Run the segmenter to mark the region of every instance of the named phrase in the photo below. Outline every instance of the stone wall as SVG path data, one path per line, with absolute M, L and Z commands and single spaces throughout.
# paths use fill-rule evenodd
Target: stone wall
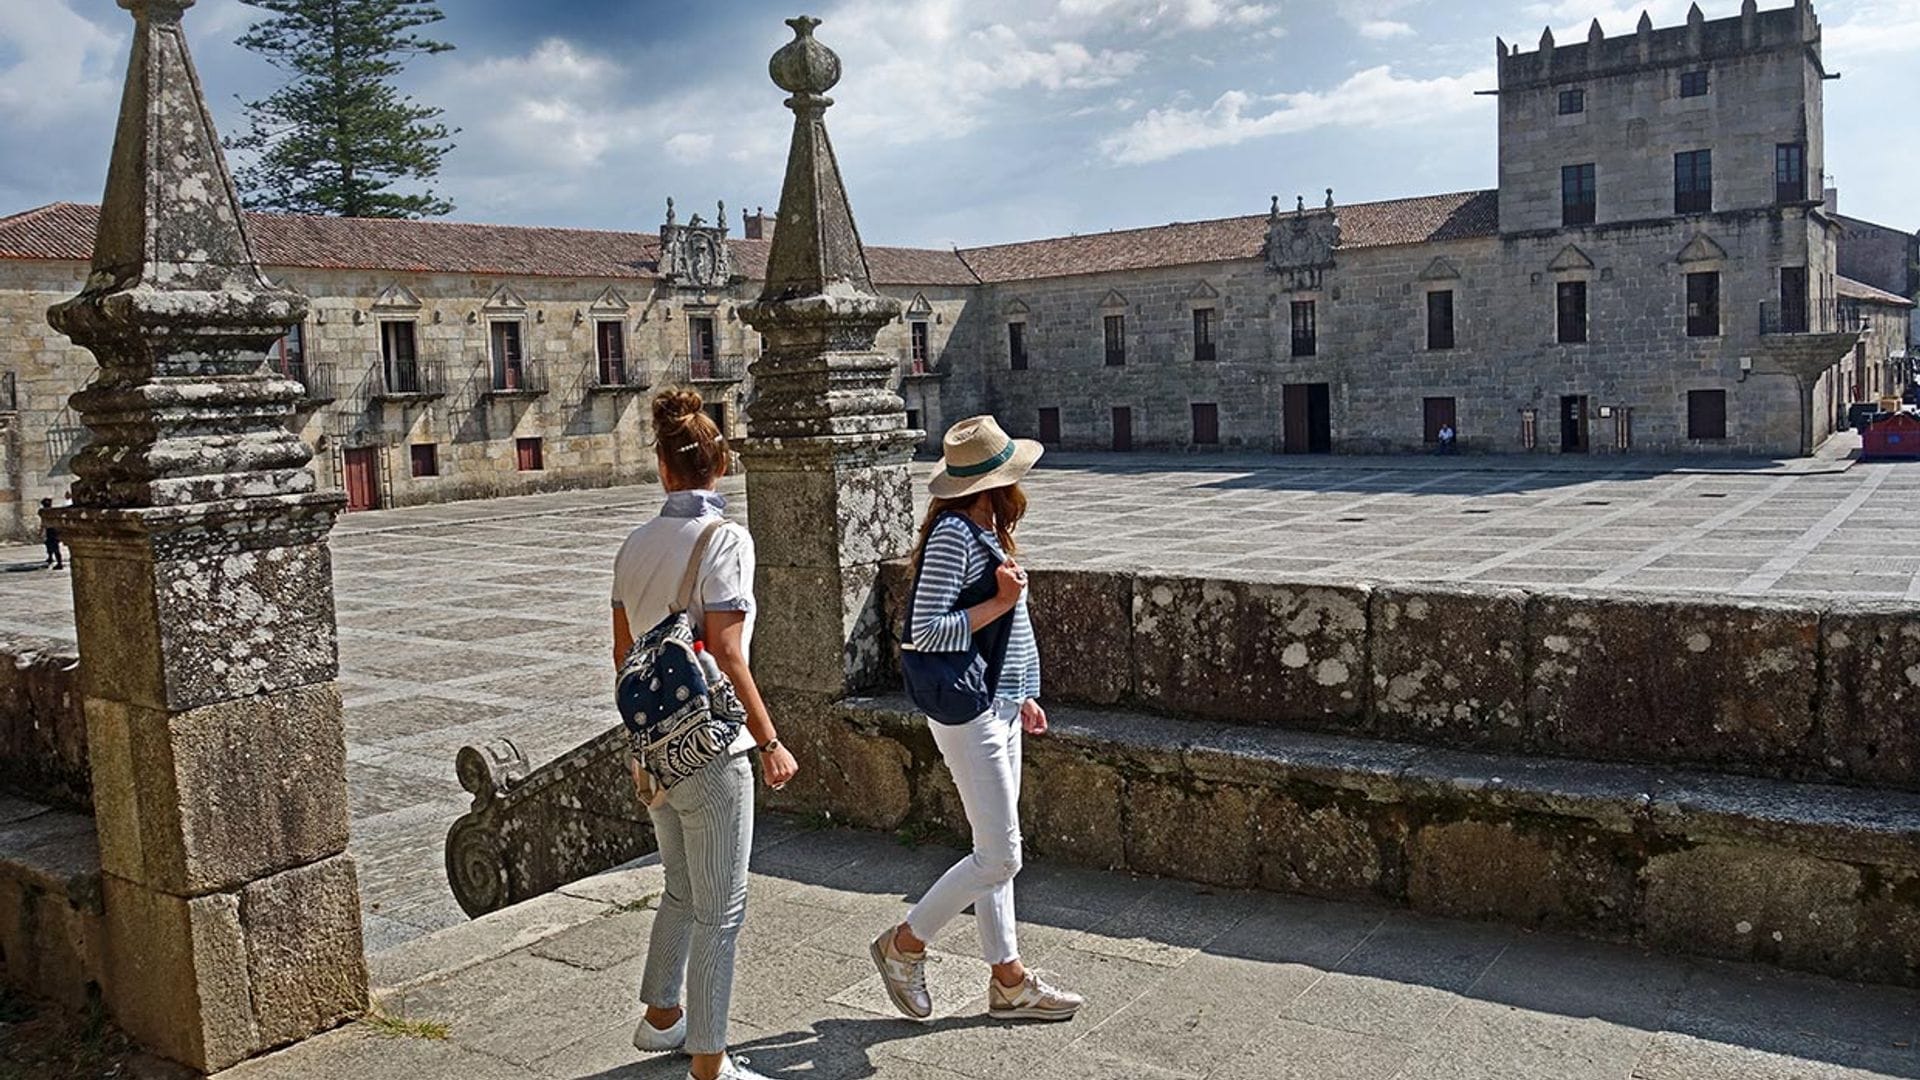
M 1378 585 L 1236 581 L 1144 574 L 1033 569 L 1032 608 L 1044 665 L 1047 700 L 1259 727 L 1282 727 L 1466 750 L 1709 769 L 1745 775 L 1920 791 L 1920 654 L 1920 607 L 1901 603 L 1828 605 L 1418 584 Z M 909 568 L 889 567 L 890 618 L 898 623 Z
M 577 279 L 281 268 L 273 276 L 310 297 L 312 309 L 303 324 L 306 368 L 325 390 L 303 405 L 293 424 L 316 450 L 315 469 L 323 489 L 341 489 L 346 450 L 373 448 L 381 505 L 395 506 L 651 481 L 655 469 L 646 392 L 685 379 L 689 313 L 713 317 L 719 357 L 736 361 L 740 372 L 761 351 L 757 334 L 738 317 L 738 307 L 756 294 L 750 281 L 721 292 L 693 293 L 644 279 Z M 0 540 L 35 540 L 39 498 L 66 501 L 72 456 L 89 436 L 66 402 L 95 372 L 93 357 L 47 326 L 47 307 L 78 292 L 87 274 L 84 263 L 0 260 L 0 373 L 16 374 L 20 410 L 0 433 Z M 907 311 L 879 333 L 879 349 L 902 360 L 897 385 L 933 439 L 962 414 L 943 404 L 943 390 L 960 366 L 948 350 L 964 342 L 965 287 L 902 286 L 889 289 Z M 380 324 L 387 319 L 414 322 L 419 360 L 444 372 L 445 395 L 406 403 L 378 400 L 373 393 L 381 366 Z M 525 357 L 542 363 L 548 390 L 537 396 L 491 396 L 490 323 L 519 322 Z M 646 374 L 641 391 L 597 391 L 596 324 L 605 319 L 624 324 L 628 365 Z M 698 383 L 709 402 L 724 405 L 729 436 L 743 438 L 750 379 Z M 912 321 L 928 323 L 928 376 L 910 375 Z M 411 445 L 434 445 L 437 473 L 414 476 Z M 541 469 L 521 470 L 517 439 L 541 439 Z
M 86 740 L 86 722 L 77 684 L 79 657 L 72 643 L 20 639 L 0 642 L 0 792 L 42 803 L 90 812 L 92 804 Z

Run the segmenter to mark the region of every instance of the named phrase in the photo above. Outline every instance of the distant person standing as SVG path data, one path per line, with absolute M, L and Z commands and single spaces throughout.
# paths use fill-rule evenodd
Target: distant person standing
M 62 553 L 60 535 L 57 529 L 43 524 L 43 537 L 46 553 L 43 568 L 58 570 L 64 569 L 64 561 Z M 42 513 L 53 508 L 53 501 L 49 498 L 44 498 L 39 502 Z

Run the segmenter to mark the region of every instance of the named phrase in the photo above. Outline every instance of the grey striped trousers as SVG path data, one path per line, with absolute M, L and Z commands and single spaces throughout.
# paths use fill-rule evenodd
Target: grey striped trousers
M 738 932 L 744 921 L 754 810 L 752 769 L 746 754 L 739 754 L 710 763 L 671 789 L 663 806 L 649 810 L 665 871 L 666 889 L 653 922 L 641 988 L 642 1002 L 663 1009 L 679 1004 L 685 982 L 687 1027 L 685 1051 L 692 1055 L 724 1052 Z

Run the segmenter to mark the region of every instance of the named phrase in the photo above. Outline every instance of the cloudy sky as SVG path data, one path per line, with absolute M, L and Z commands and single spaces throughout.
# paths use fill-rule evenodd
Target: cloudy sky
M 1495 179 L 1494 105 L 1472 91 L 1493 87 L 1493 37 L 1534 45 L 1544 25 L 1579 40 L 1596 14 L 1607 33 L 1628 33 L 1645 5 L 1660 26 L 1683 20 L 1685 0 L 1116 0 L 817 0 L 818 36 L 841 54 L 847 71 L 828 119 L 864 237 L 872 244 L 973 244 L 1257 212 L 1270 196 L 1335 189 L 1342 202 L 1489 187 Z M 461 129 L 440 183 L 459 220 L 653 229 L 670 194 L 687 211 L 776 203 L 791 118 L 766 75 L 766 57 L 787 39 L 796 0 L 440 0 L 447 17 L 436 29 L 457 51 L 415 61 L 405 87 Z M 111 0 L 0 0 L 0 214 L 57 200 L 99 199 L 131 21 Z M 1920 229 L 1911 191 L 1920 166 L 1920 115 L 1911 106 L 1920 58 L 1920 0 L 1824 0 L 1827 65 L 1845 76 L 1827 87 L 1827 165 L 1849 213 Z M 239 130 L 239 100 L 272 89 L 276 71 L 232 43 L 257 12 L 236 0 L 201 0 L 186 16 L 195 54 L 221 130 Z M 1736 14 L 1740 0 L 1702 0 L 1710 19 Z

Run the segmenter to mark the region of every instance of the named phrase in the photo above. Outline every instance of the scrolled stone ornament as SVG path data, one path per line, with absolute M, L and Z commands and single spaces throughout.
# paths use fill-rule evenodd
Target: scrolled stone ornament
M 474 805 L 476 809 L 503 795 L 514 786 L 525 780 L 531 770 L 528 759 L 510 738 L 498 738 L 482 744 L 463 746 L 456 756 L 456 774 L 463 788 L 475 796 Z
M 510 882 L 506 861 L 500 849 L 496 832 L 479 820 L 468 817 L 457 820 L 450 830 L 445 844 L 445 862 L 449 885 L 462 909 L 472 918 L 506 907 L 510 900 Z

